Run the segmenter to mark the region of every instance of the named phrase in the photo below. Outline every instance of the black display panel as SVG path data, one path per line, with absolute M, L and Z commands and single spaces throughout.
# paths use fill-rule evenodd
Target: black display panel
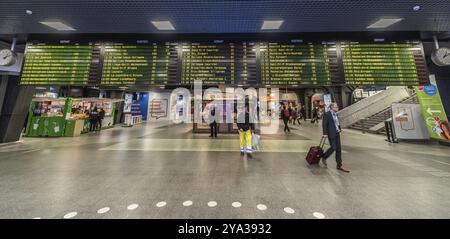
M 102 39 L 81 38 L 75 41 L 50 39 L 46 41 L 34 40 L 27 44 L 21 81 L 21 85 L 92 85 L 97 86 L 150 85 L 189 86 L 199 79 L 205 85 L 269 86 L 332 85 L 427 85 L 428 80 L 425 60 L 421 42 L 406 40 L 397 41 L 381 39 L 355 35 L 349 37 L 341 35 L 335 41 L 333 37 L 283 38 L 272 37 L 260 40 L 255 37 L 245 37 L 241 39 L 233 37 L 215 38 L 210 37 L 186 39 L 168 36 L 145 40 L 138 40 L 125 37 L 112 40 L 107 36 Z M 405 37 L 399 39 L 415 39 Z
M 22 71 L 21 80 L 21 85 L 82 85 L 95 84 L 97 79 L 92 79 L 96 72 L 92 72 L 96 63 L 93 59 L 93 55 L 97 55 L 97 49 L 93 44 L 87 45 L 72 44 L 58 45 L 36 44 L 31 43 L 27 44 L 25 52 L 26 58 Z
M 293 40 L 290 42 L 269 42 L 260 44 L 261 78 L 263 85 L 298 85 L 302 84 L 313 85 L 330 85 L 339 81 L 338 61 L 336 47 L 336 43 L 332 42 L 327 42 L 317 43 L 309 42 L 305 43 L 301 40 Z
M 162 43 L 146 43 L 142 44 L 136 44 L 112 43 L 104 44 L 103 49 L 103 61 L 102 74 L 100 84 L 105 85 L 158 85 L 177 84 L 177 44 L 168 42 Z
M 208 42 L 186 42 L 181 44 L 182 64 L 181 84 L 186 85 L 193 84 L 195 80 L 199 80 L 205 85 L 232 84 L 242 84 L 251 85 L 258 84 L 256 72 L 257 68 L 256 53 L 255 43 L 249 42 L 226 42 L 223 40 L 215 40 Z
M 343 42 L 341 46 L 342 51 L 345 83 L 352 85 L 424 85 L 428 82 L 421 44 L 417 41 L 407 41 L 403 42 L 377 43 Z

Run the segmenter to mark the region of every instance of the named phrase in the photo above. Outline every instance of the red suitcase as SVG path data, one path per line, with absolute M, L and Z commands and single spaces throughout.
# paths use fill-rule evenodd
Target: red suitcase
M 310 165 L 319 163 L 324 154 L 323 147 L 325 143 L 325 139 L 323 136 L 319 144 L 319 146 L 314 146 L 310 148 L 308 153 L 306 157 L 306 160 Z

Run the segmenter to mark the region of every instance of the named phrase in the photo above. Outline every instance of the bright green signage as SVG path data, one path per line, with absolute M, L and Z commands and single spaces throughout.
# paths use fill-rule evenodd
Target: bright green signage
M 422 113 L 427 126 L 430 137 L 439 140 L 450 141 L 450 125 L 446 116 L 446 114 L 442 105 L 438 89 L 433 75 L 430 75 L 430 85 L 425 86 L 421 86 L 415 87 L 418 95 L 418 98 L 422 108 Z

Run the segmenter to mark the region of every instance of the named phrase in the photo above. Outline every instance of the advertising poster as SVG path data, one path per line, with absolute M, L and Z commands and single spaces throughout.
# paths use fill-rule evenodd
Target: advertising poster
M 131 94 L 125 94 L 124 110 L 122 111 L 125 113 L 129 113 L 131 112 L 131 108 L 133 99 L 133 95 Z
M 430 75 L 430 85 L 424 86 L 420 86 L 416 87 L 418 97 L 422 110 L 423 117 L 427 126 L 430 137 L 434 139 L 445 141 L 450 141 L 450 126 L 440 99 L 439 91 L 438 90 L 434 75 Z
M 398 139 L 421 140 L 428 140 L 429 136 L 426 125 L 423 119 L 422 112 L 420 104 L 413 104 L 397 103 L 393 103 L 392 106 L 392 111 L 394 127 L 396 136 Z

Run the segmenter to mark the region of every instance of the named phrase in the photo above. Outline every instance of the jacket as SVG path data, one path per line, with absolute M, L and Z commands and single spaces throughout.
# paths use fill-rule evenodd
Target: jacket
M 238 128 L 244 131 L 246 131 L 250 129 L 253 130 L 255 129 L 254 123 L 250 123 L 253 122 L 251 118 L 250 119 L 250 114 L 247 112 L 242 112 L 238 115 L 238 119 L 237 124 Z M 244 120 L 244 116 L 245 118 L 245 123 Z
M 336 127 L 331 111 L 327 111 L 323 116 L 322 126 L 323 130 L 323 135 L 327 135 L 330 138 L 335 138 L 338 134 L 338 130 L 337 132 Z M 339 126 L 339 130 L 341 130 L 340 124 Z

